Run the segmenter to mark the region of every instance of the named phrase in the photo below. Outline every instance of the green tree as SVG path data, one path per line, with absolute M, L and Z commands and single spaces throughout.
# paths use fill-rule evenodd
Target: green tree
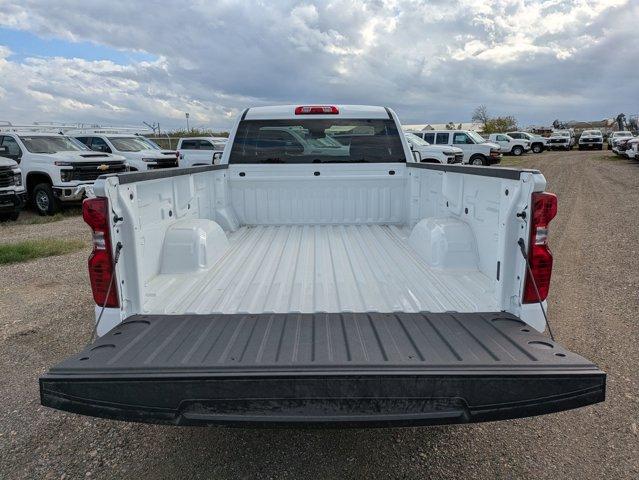
M 517 130 L 517 123 L 516 119 L 512 116 L 505 116 L 501 117 L 496 117 L 488 119 L 485 125 L 482 133 L 488 134 L 506 132 L 510 131 Z

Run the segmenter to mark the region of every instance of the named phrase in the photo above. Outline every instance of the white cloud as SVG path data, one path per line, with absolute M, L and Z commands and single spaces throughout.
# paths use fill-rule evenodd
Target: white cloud
M 639 15 L 639 3 L 627 0 L 464 0 L 410 1 L 356 0 L 260 2 L 198 1 L 190 5 L 178 1 L 150 3 L 142 10 L 125 1 L 93 2 L 63 0 L 54 8 L 34 0 L 4 3 L 0 25 L 29 31 L 43 37 L 92 42 L 118 49 L 144 51 L 158 60 L 121 65 L 112 62 L 42 56 L 17 60 L 6 47 L 0 46 L 0 109 L 5 115 L 22 120 L 102 121 L 126 123 L 158 120 L 166 126 L 180 126 L 187 110 L 195 122 L 216 127 L 230 125 L 232 117 L 248 105 L 290 102 L 382 103 L 396 108 L 406 122 L 467 120 L 475 106 L 484 102 L 494 114 L 514 114 L 525 123 L 575 118 L 597 118 L 639 108 L 628 99 L 637 99 L 634 72 L 639 61 L 636 48 L 639 38 L 634 24 Z

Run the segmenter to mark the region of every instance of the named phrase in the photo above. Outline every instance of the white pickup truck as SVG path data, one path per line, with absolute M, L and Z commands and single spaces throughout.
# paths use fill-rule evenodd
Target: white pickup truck
M 131 171 L 141 171 L 178 167 L 178 153 L 174 150 L 163 150 L 155 143 L 132 129 L 112 127 L 101 127 L 103 128 L 70 130 L 66 133 L 71 135 L 93 151 L 116 154 L 125 158 L 127 165 Z
M 570 150 L 574 147 L 575 143 L 575 139 L 573 131 L 569 130 L 555 130 L 547 140 L 546 147 L 551 150 L 559 149 Z
M 179 165 L 182 167 L 188 167 L 204 165 L 213 165 L 215 157 L 221 155 L 226 145 L 228 139 L 224 137 L 189 137 L 185 138 L 179 138 L 177 148 L 179 159 Z
M 578 140 L 578 150 L 590 149 L 594 149 L 603 150 L 603 133 L 599 130 L 584 130 L 581 134 Z
M 552 256 L 547 244 L 548 224 L 556 214 L 556 196 L 545 192 L 546 179 L 536 170 L 416 163 L 394 112 L 384 107 L 322 106 L 251 107 L 240 114 L 219 165 L 103 176 L 95 187 L 96 197 L 84 201 L 83 217 L 93 230 L 94 247 L 89 262 L 89 275 L 96 305 L 98 339 L 51 369 L 40 378 L 41 404 L 66 411 L 120 420 L 173 424 L 390 426 L 475 422 L 537 415 L 584 406 L 605 400 L 605 372 L 543 334 L 545 301 L 550 287 Z M 304 129 L 325 151 L 310 151 L 272 132 L 283 127 Z M 347 127 L 355 131 L 339 156 L 325 135 Z
M 82 144 L 74 139 L 38 125 L 32 126 L 0 125 L 0 144 L 5 147 L 0 154 L 13 160 L 19 164 L 22 175 L 22 184 L 26 187 L 27 195 L 39 214 L 44 215 L 54 215 L 63 205 L 81 202 L 91 188 L 95 180 L 102 174 L 123 172 L 127 170 L 123 157 L 106 153 L 91 152 Z
M 13 160 L 4 156 L 9 154 L 9 146 L 2 146 L 3 139 L 0 135 L 0 221 L 17 220 L 20 212 L 26 202 L 26 191 L 23 184 L 21 172 L 17 163 Z
M 536 154 L 543 152 L 546 147 L 547 139 L 539 135 L 528 133 L 530 132 L 517 131 L 515 132 L 508 132 L 509 136 L 515 139 L 524 140 L 530 142 L 531 147 L 531 151 Z
M 464 152 L 460 148 L 448 146 L 432 145 L 419 136 L 411 132 L 407 131 L 404 134 L 412 151 L 419 153 L 418 161 L 425 162 L 447 164 L 463 163 Z
M 488 141 L 500 145 L 502 153 L 511 154 L 515 156 L 519 156 L 531 150 L 531 141 L 516 139 L 505 133 L 495 133 L 489 135 Z

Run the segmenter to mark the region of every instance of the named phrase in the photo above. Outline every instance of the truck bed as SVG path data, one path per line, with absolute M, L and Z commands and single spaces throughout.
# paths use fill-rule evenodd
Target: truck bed
M 406 241 L 410 230 L 394 225 L 315 225 L 245 226 L 229 235 L 230 249 L 210 270 L 193 274 L 159 275 L 149 282 L 144 305 L 144 313 L 174 314 L 326 312 L 395 312 L 494 311 L 496 307 L 490 279 L 478 270 L 443 271 L 429 267 Z
M 58 364 L 40 379 L 42 404 L 65 410 L 116 419 L 178 424 L 237 423 L 251 424 L 332 423 L 351 425 L 427 424 L 481 421 L 547 413 L 603 401 L 606 376 L 591 363 L 535 331 L 514 316 L 503 312 L 486 313 L 318 314 L 202 315 L 140 315 L 131 317 L 79 353 Z

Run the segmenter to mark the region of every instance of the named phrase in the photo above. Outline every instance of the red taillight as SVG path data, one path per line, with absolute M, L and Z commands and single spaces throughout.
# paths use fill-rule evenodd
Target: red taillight
M 557 198 L 554 194 L 543 192 L 532 194 L 532 209 L 528 259 L 539 293 L 539 298 L 529 275 L 527 273 L 524 288 L 523 303 L 532 303 L 546 299 L 549 291 L 553 260 L 552 254 L 548 246 L 548 224 L 557 214 Z
M 335 106 L 299 106 L 295 108 L 295 115 L 314 114 L 339 114 L 339 109 Z
M 114 277 L 112 253 L 109 226 L 109 215 L 108 200 L 103 197 L 84 199 L 83 206 L 83 219 L 93 230 L 93 250 L 88 261 L 89 275 L 94 299 L 97 305 L 109 307 L 119 307 L 116 282 Z

